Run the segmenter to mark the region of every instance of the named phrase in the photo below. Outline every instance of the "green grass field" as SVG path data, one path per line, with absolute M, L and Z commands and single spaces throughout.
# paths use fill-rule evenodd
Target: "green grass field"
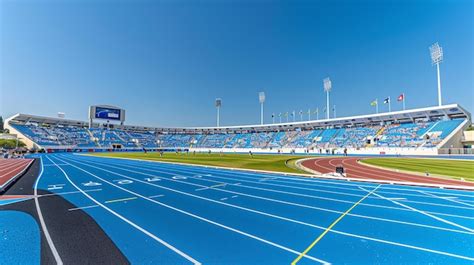
M 119 152 L 117 153 L 95 153 L 94 156 L 127 158 L 171 162 L 175 162 L 200 165 L 204 165 L 236 168 L 262 170 L 290 173 L 308 173 L 297 168 L 296 169 L 295 161 L 306 156 L 288 155 L 272 155 L 254 154 L 252 158 L 247 154 L 232 154 L 226 153 L 222 154 L 215 153 L 211 154 L 203 153 L 198 153 L 194 154 L 190 152 L 189 154 L 183 153 L 164 153 L 161 158 L 159 153 L 151 152 L 147 153 L 137 152 Z
M 465 180 L 474 181 L 474 161 L 464 161 L 458 160 L 438 159 L 411 158 L 371 158 L 362 160 L 362 163 L 364 163 L 376 166 L 407 171 L 423 173 L 428 172 L 431 174 L 452 177 L 457 179 L 464 178 Z

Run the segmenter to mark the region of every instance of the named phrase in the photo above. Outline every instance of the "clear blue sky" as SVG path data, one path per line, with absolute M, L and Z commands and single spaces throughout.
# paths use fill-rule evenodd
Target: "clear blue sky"
M 405 91 L 407 108 L 437 105 L 436 70 L 431 64 L 428 47 L 437 40 L 444 49 L 445 60 L 441 66 L 444 103 L 460 103 L 472 112 L 474 104 L 474 19 L 474 1 L 379 1 L 225 1 L 91 1 L 16 1 L 2 0 L 0 4 L 1 53 L 0 58 L 1 73 L 0 114 L 7 117 L 17 112 L 53 116 L 60 110 L 69 118 L 87 120 L 87 107 L 92 104 L 116 105 L 127 109 L 127 124 L 163 126 L 206 126 L 215 124 L 214 98 L 221 97 L 223 101 L 221 124 L 227 125 L 259 123 L 258 92 L 262 90 L 267 93 L 266 120 L 271 121 L 270 113 L 321 107 L 326 103 L 321 79 L 329 75 L 333 83 L 332 102 L 337 105 L 338 117 L 375 112 L 369 103 L 375 98 L 394 97 Z M 400 109 L 401 105 L 393 101 L 393 110 Z

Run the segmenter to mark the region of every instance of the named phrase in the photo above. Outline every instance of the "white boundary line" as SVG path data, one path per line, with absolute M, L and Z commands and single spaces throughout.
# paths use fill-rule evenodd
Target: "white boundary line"
M 322 230 L 326 230 L 326 227 L 324 227 L 304 222 L 293 219 L 280 216 L 264 212 L 243 207 L 199 196 L 181 191 L 161 186 L 153 183 L 149 183 L 145 181 L 131 177 L 115 172 L 93 166 L 85 164 L 90 167 L 99 169 L 103 171 L 109 172 L 113 174 L 121 176 L 128 179 L 134 180 L 138 182 L 168 190 L 185 195 L 193 197 L 239 209 L 286 221 L 295 223 L 307 226 L 316 228 Z M 460 255 L 452 253 L 441 251 L 395 242 L 354 234 L 349 233 L 336 230 L 331 230 L 332 233 L 340 234 L 352 237 L 359 238 L 382 243 L 409 248 L 442 255 L 454 257 L 462 259 L 474 261 L 474 258 Z M 139 194 L 134 192 L 118 186 L 110 182 L 109 184 L 119 187 L 118 188 L 135 195 L 146 199 L 152 201 L 156 203 L 164 206 L 173 208 L 179 211 L 184 211 L 153 200 L 151 200 Z M 107 183 L 109 182 L 77 166 L 70 164 L 70 165 L 83 171 Z M 75 161 L 76 163 L 83 164 L 83 163 Z M 66 161 L 58 158 L 58 160 Z M 200 219 L 203 217 L 195 217 Z M 296 251 L 298 254 L 302 254 Z M 308 256 L 304 256 L 308 258 Z
M 64 263 L 63 262 L 57 250 L 46 226 L 40 206 L 37 192 L 38 186 L 38 184 L 43 174 L 44 169 L 42 159 L 40 156 L 41 171 L 35 183 L 34 190 L 34 197 L 36 208 L 40 222 L 45 237 L 53 255 L 55 260 L 58 265 L 62 265 Z
M 148 236 L 167 247 L 168 248 L 186 259 L 196 265 L 201 264 L 201 263 L 186 254 L 173 246 L 164 241 L 148 231 L 122 216 L 109 208 L 95 199 L 87 193 L 85 192 L 73 182 L 71 180 L 67 174 L 61 166 L 57 165 L 54 161 L 47 157 L 50 161 L 56 165 L 62 172 L 68 181 L 78 190 L 84 195 L 96 204 L 100 206 L 115 216 L 127 223 Z M 108 183 L 114 185 L 116 184 Z
M 174 207 L 160 202 L 149 198 L 140 194 L 124 188 L 119 186 L 100 177 L 82 168 L 75 165 L 69 163 L 59 158 L 55 158 L 63 162 L 66 162 L 71 166 L 76 168 L 94 177 L 119 189 L 151 202 L 181 213 L 195 218 L 209 223 L 220 227 L 256 240 L 270 245 L 297 255 L 300 255 L 301 253 L 297 251 L 292 249 L 267 240 L 245 232 L 239 230 L 222 224 L 208 219 Z M 307 258 L 319 262 L 323 264 L 331 264 L 327 262 L 311 256 L 304 256 Z M 135 180 L 140 182 L 141 181 L 121 174 L 114 173 L 112 174 L 120 175 L 126 178 Z M 160 187 L 162 187 L 158 185 L 152 185 Z M 75 161 L 79 164 L 80 162 Z

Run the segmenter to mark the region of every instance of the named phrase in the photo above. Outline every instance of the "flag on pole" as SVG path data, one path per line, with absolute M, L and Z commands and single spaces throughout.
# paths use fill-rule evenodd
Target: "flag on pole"
M 281 111 L 278 116 L 281 117 L 282 115 Z
M 273 119 L 275 116 L 274 112 L 271 116 Z
M 383 103 L 386 104 L 390 103 L 390 97 L 388 97 L 384 99 Z
M 323 110 L 324 113 L 326 113 L 326 106 Z
M 372 106 L 377 106 L 378 104 L 377 99 L 376 99 L 369 104 Z
M 398 96 L 397 101 L 403 101 L 405 97 L 403 92 L 402 94 L 401 94 Z
M 287 117 L 288 117 L 288 112 L 286 112 L 284 116 Z

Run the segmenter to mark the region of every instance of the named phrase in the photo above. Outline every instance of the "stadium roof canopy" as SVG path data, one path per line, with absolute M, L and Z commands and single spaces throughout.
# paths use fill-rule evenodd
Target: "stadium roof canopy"
M 156 131 L 166 133 L 202 133 L 250 132 L 261 131 L 303 130 L 332 127 L 336 128 L 343 127 L 351 127 L 384 123 L 398 123 L 411 122 L 419 120 L 424 120 L 446 118 L 452 119 L 457 118 L 466 118 L 471 120 L 471 114 L 463 108 L 457 104 L 450 104 L 448 105 L 422 108 L 373 114 L 346 117 L 284 123 L 257 125 L 224 126 L 220 127 L 176 127 L 172 128 L 162 127 L 151 127 L 127 125 L 112 125 L 116 128 L 127 130 Z M 85 121 L 70 120 L 66 119 L 46 117 L 24 114 L 17 114 L 5 120 L 8 123 L 36 123 L 44 125 L 59 126 L 75 126 L 88 127 L 89 123 Z M 93 127 L 99 127 L 100 123 L 93 123 Z

